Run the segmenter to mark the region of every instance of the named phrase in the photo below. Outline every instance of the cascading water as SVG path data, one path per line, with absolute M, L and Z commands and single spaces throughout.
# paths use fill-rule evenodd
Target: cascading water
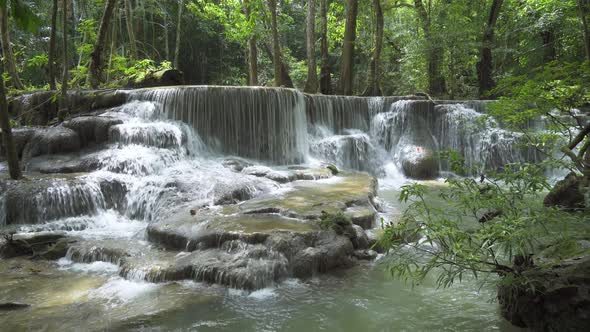
M 187 87 L 181 88 L 154 89 L 130 92 L 131 99 L 152 101 L 167 118 L 184 122 L 192 126 L 206 144 L 222 153 L 271 162 L 277 164 L 302 163 L 307 155 L 307 126 L 304 95 L 294 90 L 281 89 L 222 87 Z
M 364 171 L 379 176 L 383 183 L 398 186 L 405 181 L 403 163 L 416 147 L 437 151 L 450 148 L 458 150 L 471 163 L 482 162 L 492 169 L 505 162 L 527 160 L 533 157 L 517 147 L 518 136 L 502 129 L 491 119 L 479 128 L 485 107 L 479 103 L 434 105 L 427 101 L 398 98 L 370 98 L 304 95 L 287 89 L 211 87 L 180 87 L 129 91 L 127 103 L 100 115 L 118 120 L 109 127 L 108 139 L 99 145 L 86 147 L 79 158 L 94 168 L 71 174 L 36 174 L 29 182 L 0 181 L 0 223 L 17 224 L 19 235 L 43 232 L 62 232 L 76 240 L 59 263 L 60 271 L 92 273 L 107 276 L 108 280 L 87 294 L 90 300 L 106 296 L 113 307 L 122 299 L 137 299 L 136 295 L 171 286 L 153 284 L 187 279 L 255 291 L 268 286 L 289 287 L 293 277 L 337 267 L 338 257 L 321 256 L 343 241 L 338 238 L 325 238 L 309 232 L 312 213 L 335 210 L 349 213 L 367 228 L 374 227 L 376 214 L 372 184 L 365 188 L 337 177 L 330 178 L 331 171 L 307 175 L 300 164 L 332 163 L 343 169 Z M 283 200 L 288 209 L 282 216 L 276 206 L 245 204 L 257 199 L 261 202 Z M 299 211 L 306 194 L 313 200 L 312 211 Z M 368 196 L 354 196 L 361 190 L 367 190 Z M 270 290 L 264 289 L 250 294 L 259 296 Z M 339 185 L 346 189 L 343 193 L 332 190 Z M 323 202 L 331 198 L 339 201 L 332 205 Z M 60 154 L 48 162 L 62 162 Z M 292 265 L 297 256 L 303 264 Z M 345 243 L 337 252 L 348 250 Z M 277 232 L 271 236 L 267 232 L 268 228 Z

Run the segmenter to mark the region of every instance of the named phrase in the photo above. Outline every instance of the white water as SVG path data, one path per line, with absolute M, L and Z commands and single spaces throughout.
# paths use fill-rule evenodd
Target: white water
M 26 202 L 27 213 L 18 214 L 24 220 L 35 220 L 40 224 L 20 227 L 22 233 L 60 230 L 81 240 L 80 257 L 99 256 L 114 263 L 120 259 L 111 253 L 94 252 L 93 247 L 105 243 L 140 252 L 141 262 L 122 277 L 119 264 L 100 262 L 82 263 L 64 258 L 58 262 L 59 271 L 71 275 L 98 276 L 101 281 L 84 293 L 90 302 L 105 305 L 109 308 L 101 317 L 143 315 L 150 311 L 141 305 L 157 303 L 162 308 L 165 302 L 160 296 L 164 289 L 179 313 L 179 321 L 163 320 L 162 328 L 205 326 L 241 328 L 252 330 L 311 329 L 320 326 L 325 329 L 359 330 L 361 323 L 382 329 L 394 318 L 400 329 L 405 321 L 422 328 L 444 327 L 442 319 L 459 328 L 468 318 L 455 319 L 451 302 L 465 303 L 475 316 L 470 326 L 485 327 L 490 320 L 497 328 L 498 318 L 489 305 L 475 305 L 480 299 L 474 293 L 474 284 L 469 285 L 458 294 L 446 293 L 443 299 L 428 287 L 418 298 L 401 285 L 384 278 L 382 268 L 369 265 L 340 279 L 317 277 L 307 281 L 289 280 L 273 287 L 250 292 L 226 288 L 212 303 L 198 304 L 194 312 L 180 300 L 193 299 L 195 295 L 212 291 L 202 284 L 181 282 L 182 291 L 174 290 L 176 283 L 156 284 L 143 281 L 151 269 L 160 267 L 173 254 L 158 251 L 145 241 L 145 229 L 149 224 L 195 208 L 222 209 L 214 203 L 230 189 L 240 190 L 252 197 L 268 193 L 278 196 L 292 189 L 291 185 L 232 171 L 222 166 L 221 161 L 227 154 L 254 159 L 273 166 L 300 163 L 319 165 L 334 163 L 344 169 L 363 170 L 378 175 L 382 189 L 398 188 L 408 181 L 399 166 L 400 151 L 409 144 L 426 144 L 435 149 L 452 146 L 462 150 L 470 160 L 496 160 L 495 151 L 499 151 L 500 160 L 521 160 L 521 153 L 513 148 L 514 138 L 491 123 L 479 140 L 475 140 L 473 131 L 462 131 L 482 116 L 476 110 L 463 105 L 446 105 L 435 111 L 425 102 L 391 100 L 384 98 L 306 97 L 292 90 L 213 88 L 196 87 L 143 90 L 130 93 L 131 102 L 106 114 L 122 119 L 124 123 L 111 128 L 110 146 L 105 150 L 98 152 L 99 170 L 85 175 L 51 179 L 53 183 L 47 191 L 40 190 Z M 285 263 L 276 258 L 266 258 L 249 261 L 253 272 L 265 280 Z M 446 311 L 419 314 L 422 302 L 434 311 L 442 302 L 447 300 Z M 318 182 L 336 184 L 340 178 L 330 178 Z M 236 249 L 238 257 L 241 248 L 227 247 L 227 257 Z M 5 208 L 0 207 L 0 221 L 4 220 Z M 203 318 L 195 319 L 195 312 L 202 313 Z M 207 223 L 196 225 L 206 231 Z M 350 319 L 358 314 L 357 325 Z M 220 313 L 206 312 L 215 307 Z M 141 309 L 139 314 L 132 312 L 137 306 Z M 188 253 L 179 253 L 176 257 L 186 257 Z

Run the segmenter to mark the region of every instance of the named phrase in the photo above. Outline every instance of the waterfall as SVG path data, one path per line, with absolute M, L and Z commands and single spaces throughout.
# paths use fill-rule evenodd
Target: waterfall
M 304 161 L 308 151 L 307 140 L 307 126 L 304 95 L 296 90 L 284 89 L 227 87 L 182 87 L 178 88 L 145 89 L 130 92 L 130 99 L 154 102 L 158 112 L 162 113 L 169 119 L 181 121 L 190 125 L 199 135 L 208 146 L 222 153 L 271 162 L 277 164 L 300 163 Z

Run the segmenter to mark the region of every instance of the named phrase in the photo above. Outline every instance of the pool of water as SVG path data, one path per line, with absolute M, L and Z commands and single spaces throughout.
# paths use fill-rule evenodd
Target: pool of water
M 0 261 L 0 302 L 20 302 L 30 304 L 31 308 L 15 312 L 0 312 L 0 326 L 7 331 L 33 330 L 56 331 L 74 330 L 95 331 L 111 330 L 236 331 L 519 331 L 500 317 L 492 282 L 466 280 L 447 289 L 437 289 L 432 281 L 415 287 L 393 278 L 388 273 L 387 256 L 374 262 L 361 264 L 351 269 L 339 271 L 307 280 L 289 279 L 273 287 L 251 292 L 191 282 L 178 282 L 159 284 L 125 280 L 118 276 L 117 266 L 108 263 L 96 262 L 89 264 L 73 263 L 65 259 L 55 262 L 34 262 L 16 259 Z M 390 211 L 384 218 L 394 218 L 403 208 L 397 201 L 398 190 L 384 188 L 379 194 Z M 441 183 L 431 183 L 434 192 Z

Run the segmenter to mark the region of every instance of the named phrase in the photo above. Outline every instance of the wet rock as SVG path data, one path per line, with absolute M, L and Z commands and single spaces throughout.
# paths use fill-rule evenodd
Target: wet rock
M 74 178 L 58 178 L 43 176 L 39 177 L 32 177 L 24 181 L 0 180 L 0 188 L 3 188 L 4 204 L 4 220 L 0 220 L 6 224 L 41 224 L 46 222 L 63 218 L 94 214 L 100 209 L 107 209 L 117 207 L 124 192 L 124 186 L 113 179 L 95 179 L 91 180 Z
M 53 244 L 49 245 L 46 249 L 36 252 L 33 258 L 48 260 L 56 260 L 66 256 L 70 246 L 76 241 L 64 238 L 59 240 Z
M 157 71 L 151 72 L 140 79 L 136 79 L 129 82 L 128 86 L 135 88 L 141 88 L 163 86 L 170 86 L 183 85 L 184 83 L 183 73 L 181 71 L 174 69 L 165 69 Z
M 234 204 L 239 202 L 248 200 L 254 197 L 256 192 L 256 188 L 252 184 L 245 182 L 240 183 L 229 184 L 225 183 L 217 183 L 214 187 L 213 191 L 215 199 L 214 202 L 215 205 L 219 205 Z
M 567 260 L 558 265 L 532 268 L 523 273 L 524 280 L 528 280 L 529 284 L 522 284 L 517 281 L 501 285 L 498 291 L 498 297 L 501 307 L 502 315 L 513 324 L 520 327 L 526 327 L 532 331 L 582 331 L 587 329 L 590 312 L 590 256 Z
M 45 126 L 57 117 L 58 109 L 58 103 L 56 98 L 59 94 L 59 91 L 39 91 L 18 96 L 9 100 L 9 110 L 12 115 L 21 119 L 21 124 L 24 125 Z M 127 99 L 126 94 L 117 90 L 71 90 L 68 94 L 68 98 L 69 114 L 71 115 L 91 112 L 96 110 L 114 107 L 124 104 Z
M 368 237 L 363 228 L 357 225 L 352 226 L 355 232 L 355 236 L 351 240 L 355 249 L 368 249 L 370 246 L 370 241 Z
M 0 246 L 0 257 L 5 258 L 11 258 L 25 256 L 50 259 L 59 253 L 60 248 L 65 244 L 67 248 L 67 242 L 64 242 L 65 235 L 57 233 L 58 234 L 43 234 L 21 235 L 16 235 L 13 237 L 4 241 Z M 56 244 L 61 241 L 61 243 L 56 248 Z M 65 253 L 59 257 L 64 257 Z
M 315 180 L 326 179 L 332 177 L 333 175 L 332 171 L 326 168 L 323 168 L 319 169 L 310 169 L 296 170 L 295 173 L 295 177 L 299 180 Z
M 588 191 L 589 181 L 585 178 L 574 173 L 570 173 L 562 180 L 557 182 L 552 190 L 548 193 L 543 202 L 546 207 L 558 207 L 564 210 L 573 211 L 583 209 L 587 206 L 585 195 Z
M 31 307 L 31 305 L 23 303 L 11 302 L 3 302 L 5 303 L 0 303 L 0 311 L 11 311 L 27 309 L 27 308 Z
M 355 250 L 352 255 L 352 256 L 358 260 L 366 260 L 371 261 L 377 258 L 378 254 L 376 251 L 372 250 L 368 250 L 364 249 L 365 250 Z
M 59 173 L 63 174 L 70 173 L 79 173 L 95 171 L 100 168 L 101 164 L 99 158 L 95 155 L 89 155 L 79 156 L 75 154 L 58 154 L 54 155 L 40 156 L 32 158 L 24 163 L 24 167 L 27 171 L 38 172 L 44 174 L 55 174 Z
M 88 263 L 99 261 L 111 263 L 119 265 L 123 264 L 126 258 L 131 256 L 130 255 L 123 246 L 125 244 L 114 245 L 99 243 L 95 244 L 91 242 L 85 242 L 70 246 L 67 252 L 66 257 L 73 262 Z
M 103 116 L 80 116 L 64 122 L 62 125 L 66 128 L 73 130 L 77 133 L 80 138 L 80 143 L 82 147 L 88 146 L 92 144 L 100 144 L 108 142 L 109 138 L 109 131 L 112 126 L 122 124 L 122 120 L 111 117 Z
M 297 175 L 289 172 L 283 172 L 275 171 L 268 167 L 264 166 L 251 166 L 244 168 L 242 172 L 246 174 L 255 176 L 260 177 L 264 177 L 279 183 L 286 183 L 291 182 L 297 179 Z
M 422 146 L 409 145 L 404 147 L 401 153 L 401 164 L 404 174 L 409 177 L 423 180 L 436 178 L 438 174 L 438 162 L 433 150 Z
M 13 142 L 19 158 L 22 157 L 23 151 L 26 145 L 36 131 L 41 130 L 38 128 L 24 127 L 26 128 L 18 128 L 12 129 Z M 0 160 L 3 160 L 5 157 L 4 145 L 2 140 L 2 136 L 0 134 Z
M 80 137 L 78 135 L 74 130 L 61 126 L 57 126 L 38 130 L 36 130 L 26 145 L 23 152 L 23 158 L 30 158 L 42 155 L 63 153 L 79 151 L 81 147 Z
M 361 206 L 356 205 L 347 208 L 344 212 L 351 220 L 353 224 L 357 225 L 365 229 L 369 229 L 373 228 L 377 213 L 374 207 L 369 204 L 365 204 L 367 205 Z
M 241 172 L 244 168 L 249 167 L 254 165 L 242 159 L 238 158 L 228 158 L 224 160 L 223 159 L 222 164 L 223 166 L 232 170 L 236 172 Z
M 352 264 L 350 257 L 354 249 L 350 240 L 345 236 L 338 235 L 334 232 L 320 232 L 313 246 L 308 247 L 297 253 L 293 258 L 291 262 L 291 268 L 294 276 L 300 278 L 310 277 L 317 273 L 324 273 L 332 269 L 342 267 L 346 267 Z

